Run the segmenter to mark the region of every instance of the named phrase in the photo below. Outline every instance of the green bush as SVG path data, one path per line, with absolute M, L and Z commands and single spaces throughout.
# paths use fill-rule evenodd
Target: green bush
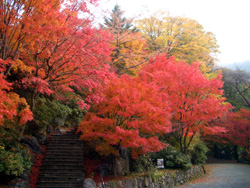
M 191 160 L 193 164 L 204 164 L 206 162 L 207 158 L 206 154 L 208 150 L 207 146 L 201 141 L 199 141 L 194 147 L 192 151 L 191 152 Z
M 250 162 L 250 151 L 245 148 L 245 150 L 241 153 L 240 158 L 239 156 L 240 161 L 245 161 Z
M 47 125 L 53 125 L 55 126 L 53 127 L 66 125 L 67 126 L 74 126 L 78 125 L 81 121 L 83 117 L 84 111 L 80 109 L 78 104 L 76 104 L 77 100 L 72 100 L 68 103 L 66 104 L 61 101 L 57 100 L 50 99 L 42 97 L 41 97 L 36 100 L 35 110 L 34 111 L 35 126 L 32 127 L 32 129 L 36 129 L 34 131 L 42 129 Z
M 152 158 L 154 163 L 156 164 L 157 160 L 161 158 L 164 159 L 164 167 L 166 168 L 183 169 L 188 169 L 192 167 L 191 159 L 189 155 L 185 155 L 180 152 L 176 150 L 175 149 L 175 148 L 170 145 L 168 147 L 158 152 L 154 153 L 151 154 L 151 158 Z
M 156 169 L 155 165 L 153 164 L 152 160 L 149 155 L 143 155 L 141 156 L 137 159 L 136 160 L 132 160 L 131 165 L 131 171 L 138 172 L 154 172 Z
M 4 172 L 7 175 L 14 175 L 18 176 L 22 174 L 26 169 L 30 169 L 32 165 L 31 161 L 31 157 L 29 152 L 28 149 L 19 144 L 16 148 L 12 148 L 11 150 L 6 150 L 5 146 L 2 144 L 0 147 L 0 172 Z
M 52 100 L 41 97 L 42 98 L 37 99 L 34 114 L 34 118 L 35 120 L 44 124 L 57 124 L 57 121 L 61 119 L 64 121 L 66 120 L 67 116 L 71 114 L 72 113 L 72 109 L 68 107 L 68 106 L 57 100 Z
M 17 176 L 22 174 L 24 170 L 29 169 L 32 165 L 31 161 L 31 157 L 28 149 L 20 144 L 18 139 L 20 132 L 21 127 L 17 125 L 7 125 L 9 126 L 0 127 L 0 172 L 2 172 L 6 174 L 7 175 L 15 175 Z

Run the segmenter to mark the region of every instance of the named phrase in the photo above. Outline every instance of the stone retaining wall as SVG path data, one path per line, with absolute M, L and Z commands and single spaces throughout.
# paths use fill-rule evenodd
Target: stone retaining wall
M 113 181 L 105 182 L 105 188 L 169 188 L 174 186 L 178 186 L 193 179 L 203 176 L 205 172 L 204 171 L 204 167 L 202 166 L 193 166 L 191 169 L 187 170 L 180 170 L 172 171 L 164 173 L 154 174 L 149 176 L 137 177 L 129 179 L 126 179 L 118 181 Z M 103 187 L 101 183 L 97 184 L 97 187 L 101 188 Z

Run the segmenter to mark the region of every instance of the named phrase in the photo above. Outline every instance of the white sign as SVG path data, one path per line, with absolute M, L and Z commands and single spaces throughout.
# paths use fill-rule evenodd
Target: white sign
M 157 167 L 160 168 L 164 168 L 164 159 L 157 159 Z

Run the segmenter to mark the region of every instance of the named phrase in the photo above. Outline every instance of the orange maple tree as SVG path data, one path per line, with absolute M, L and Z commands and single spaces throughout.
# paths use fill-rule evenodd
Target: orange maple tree
M 167 58 L 164 56 L 158 56 L 147 66 L 143 68 L 140 74 L 141 79 L 145 80 L 146 82 L 154 84 L 158 86 L 161 93 L 165 93 L 170 107 L 172 110 L 172 117 L 173 131 L 179 143 L 182 152 L 186 153 L 188 148 L 194 137 L 197 133 L 214 134 L 218 132 L 225 131 L 222 127 L 215 126 L 211 127 L 209 123 L 210 121 L 223 116 L 231 107 L 231 105 L 224 102 L 226 100 L 221 96 L 223 92 L 222 88 L 223 84 L 221 80 L 221 75 L 218 74 L 216 78 L 210 79 L 203 75 L 199 70 L 199 65 L 197 62 L 190 65 L 184 62 L 175 61 L 174 57 Z
M 127 75 L 123 75 L 119 78 L 115 77 L 112 78 L 103 93 L 103 101 L 93 107 L 90 112 L 85 115 L 84 119 L 81 123 L 78 130 L 82 133 L 81 138 L 87 141 L 94 141 L 96 144 L 96 150 L 101 154 L 111 154 L 118 155 L 120 147 L 129 148 L 132 150 L 132 155 L 135 159 L 138 155 L 161 150 L 166 145 L 158 140 L 158 136 L 167 133 L 171 130 L 170 117 L 170 110 L 168 107 L 168 103 L 158 91 L 157 87 L 146 83 L 137 78 L 132 78 Z
M 23 125 L 28 121 L 33 120 L 32 113 L 29 108 L 29 106 L 24 98 L 20 98 L 16 93 L 12 92 L 11 93 L 12 85 L 12 84 L 7 82 L 4 75 L 0 73 L 0 126 L 5 126 L 6 120 L 8 120 L 20 124 L 18 125 Z M 5 70 L 0 63 L 0 72 L 2 72 Z
M 48 95 L 53 94 L 59 98 L 62 92 L 72 92 L 72 87 L 81 91 L 83 87 L 88 88 L 90 91 L 99 84 L 108 76 L 109 70 L 107 64 L 110 58 L 111 50 L 107 42 L 110 36 L 101 30 L 95 29 L 91 25 L 90 13 L 87 6 L 87 1 L 80 1 L 74 0 L 70 1 L 48 0 L 31 0 L 27 1 L 5 1 L 1 7 L 1 19 L 3 44 L 4 48 L 1 48 L 2 60 L 10 62 L 4 74 L 7 76 L 14 71 L 18 74 L 19 78 L 17 82 L 20 88 L 31 92 L 30 103 L 32 111 L 34 108 L 35 100 L 40 94 L 44 94 Z M 87 106 L 82 99 L 78 98 L 80 105 L 86 108 Z M 88 2 L 96 5 L 96 1 L 91 1 Z

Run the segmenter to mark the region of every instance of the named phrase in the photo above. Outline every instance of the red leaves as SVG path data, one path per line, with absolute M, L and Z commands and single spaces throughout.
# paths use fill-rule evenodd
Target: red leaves
M 203 75 L 199 70 L 199 65 L 195 63 L 191 65 L 187 64 L 184 62 L 176 62 L 173 57 L 167 59 L 163 56 L 155 58 L 154 62 L 145 67 L 141 72 L 140 76 L 142 79 L 157 85 L 162 93 L 165 93 L 170 104 L 173 113 L 173 117 L 172 122 L 174 123 L 179 122 L 183 127 L 188 127 L 188 131 L 199 132 L 199 125 L 205 125 L 212 120 L 222 116 L 231 106 L 228 104 L 224 104 L 225 98 L 221 98 L 223 82 L 221 80 L 221 75 L 219 75 L 215 78 L 210 80 Z M 206 126 L 202 126 L 203 131 L 206 131 Z M 212 133 L 211 131 L 208 132 Z
M 46 153 L 46 146 L 41 146 L 43 150 L 44 153 L 41 155 L 33 153 L 35 156 L 35 162 L 31 168 L 31 172 L 29 177 L 30 179 L 29 184 L 31 188 L 35 188 L 36 186 L 36 184 L 38 180 L 40 172 L 40 168 L 41 168 L 44 157 Z
M 82 133 L 82 139 L 89 140 L 94 140 L 98 142 L 96 149 L 102 154 L 118 154 L 119 147 L 132 148 L 133 156 L 136 157 L 138 153 L 143 154 L 150 151 L 160 150 L 164 146 L 155 135 L 166 133 L 170 131 L 170 124 L 169 120 L 170 118 L 168 104 L 163 99 L 155 87 L 144 82 L 137 78 L 132 78 L 129 76 L 124 75 L 119 78 L 113 77 L 103 92 L 104 100 L 97 105 L 94 109 L 95 113 L 87 113 L 84 119 L 81 123 L 79 129 Z
M 233 113 L 235 112 L 231 112 L 228 116 L 227 126 L 228 132 L 224 135 L 223 136 L 227 138 L 231 143 L 236 144 L 242 146 L 248 146 L 250 137 L 250 110 L 245 109 L 241 109 L 240 111 Z
M 168 59 L 164 56 L 160 56 L 155 58 L 154 62 L 146 66 L 139 72 L 139 76 L 134 78 L 124 75 L 119 78 L 113 77 L 104 89 L 102 94 L 103 100 L 92 109 L 94 113 L 88 113 L 81 123 L 79 130 L 83 133 L 81 138 L 90 141 L 94 139 L 97 145 L 96 150 L 103 154 L 118 154 L 119 147 L 131 148 L 133 157 L 149 152 L 157 151 L 165 146 L 158 140 L 157 135 L 171 132 L 170 118 L 176 131 L 180 133 L 180 138 L 185 137 L 184 143 L 187 144 L 186 137 L 193 137 L 195 133 L 200 132 L 207 134 L 215 134 L 226 131 L 220 127 L 209 127 L 210 121 L 219 117 L 226 113 L 231 106 L 224 103 L 225 99 L 220 96 L 222 93 L 222 83 L 220 75 L 213 79 L 209 79 L 200 73 L 198 64 L 189 65 L 184 62 L 176 62 L 173 57 Z
M 32 89 L 32 90 L 36 90 L 39 93 L 45 94 L 49 95 L 53 93 L 54 92 L 50 89 L 49 88 L 49 83 L 46 81 L 38 77 L 29 77 L 31 78 L 26 78 L 22 80 L 22 83 L 24 87 L 28 87 Z

